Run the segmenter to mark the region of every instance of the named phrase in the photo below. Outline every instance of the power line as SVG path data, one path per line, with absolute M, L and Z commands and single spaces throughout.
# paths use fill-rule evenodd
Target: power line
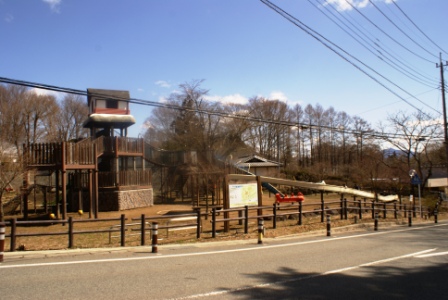
M 398 45 L 410 53 L 421 59 L 426 61 L 430 63 L 434 63 L 434 62 L 418 54 L 411 50 L 410 49 L 399 42 L 382 29 L 376 24 L 372 21 L 366 16 L 357 8 L 350 2 L 352 1 L 345 0 L 352 8 L 364 18 L 371 24 L 386 36 L 393 41 Z
M 367 76 L 409 105 L 429 118 L 432 118 L 420 109 L 415 106 L 390 88 L 349 59 L 341 53 L 332 47 L 333 46 L 371 71 L 394 86 L 423 104 L 425 103 L 423 102 L 375 70 L 343 49 L 320 34 L 293 16 L 271 2 L 267 0 L 259 0 L 264 4 L 292 23 L 306 33 L 311 36 L 336 54 L 359 70 Z M 435 111 L 439 114 L 441 112 Z M 328 45 L 331 44 L 332 46 Z
M 324 6 L 326 11 L 328 11 L 334 18 L 334 19 L 316 5 L 311 4 L 311 0 L 306 0 L 312 5 L 334 23 L 342 30 L 362 46 L 373 55 L 394 69 L 407 77 L 428 87 L 433 88 L 433 79 L 428 77 L 427 77 L 403 62 L 400 59 L 393 55 L 388 51 L 384 49 L 376 42 L 365 33 L 363 32 L 335 8 L 334 6 L 330 5 L 331 8 L 339 14 L 339 17 L 329 10 L 328 6 Z M 359 39 L 348 32 L 348 30 L 358 37 Z M 339 23 L 343 24 L 347 29 L 343 28 Z M 320 4 L 319 0 L 315 0 L 315 2 Z M 369 48 L 381 48 L 374 50 Z M 351 26 L 347 25 L 347 21 Z M 359 41 L 360 38 L 363 42 Z M 421 77 L 420 79 L 417 75 Z
M 382 11 L 372 0 L 369 0 L 369 1 L 375 8 L 376 9 L 392 24 L 402 33 L 409 39 L 414 43 L 420 48 L 432 56 L 437 58 L 437 56 L 433 54 L 417 42 L 405 32 Z
M 445 50 L 444 50 L 437 44 L 428 36 L 422 31 L 416 23 L 412 21 L 412 20 L 401 8 L 397 3 L 397 1 L 392 1 L 392 2 L 403 15 L 416 27 L 418 31 L 424 35 L 429 41 L 439 49 L 446 54 L 448 54 Z
M 214 111 L 194 108 L 188 108 L 173 104 L 165 103 L 161 103 L 153 101 L 134 98 L 123 98 L 114 96 L 113 99 L 124 100 L 134 104 L 185 111 L 206 114 L 226 118 L 238 119 L 247 121 L 292 127 L 307 129 L 324 129 L 336 132 L 349 134 L 369 136 L 373 138 L 385 139 L 387 138 L 391 139 L 409 137 L 403 134 L 376 132 L 372 130 L 365 131 L 361 130 L 352 130 L 342 129 L 338 127 L 334 127 L 322 125 L 317 125 L 305 123 L 282 120 L 272 120 L 268 119 L 251 117 L 246 115 L 240 115 L 218 110 Z M 107 95 L 99 93 L 88 93 L 88 91 L 61 87 L 45 84 L 0 77 L 0 82 L 5 83 L 33 88 L 37 88 L 71 94 L 86 96 L 90 95 L 103 98 L 110 98 L 110 95 Z M 419 136 L 415 138 L 431 138 L 428 136 Z

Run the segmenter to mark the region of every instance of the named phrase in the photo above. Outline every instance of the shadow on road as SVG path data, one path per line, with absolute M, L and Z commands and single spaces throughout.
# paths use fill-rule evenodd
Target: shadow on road
M 448 273 L 448 263 L 443 264 L 420 268 L 412 268 L 384 267 L 380 266 L 359 268 L 352 272 L 355 276 L 342 273 L 330 274 L 326 275 L 301 273 L 296 270 L 284 267 L 277 272 L 245 275 L 259 280 L 259 286 L 228 292 L 227 297 L 234 299 L 359 299 L 444 299 L 448 291 L 448 286 L 445 281 Z

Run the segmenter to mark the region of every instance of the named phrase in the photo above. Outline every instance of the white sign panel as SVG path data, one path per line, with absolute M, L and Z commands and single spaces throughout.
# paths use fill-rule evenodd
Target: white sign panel
M 246 206 L 258 206 L 258 187 L 257 183 L 252 183 L 248 184 L 229 184 L 229 206 L 230 208 Z

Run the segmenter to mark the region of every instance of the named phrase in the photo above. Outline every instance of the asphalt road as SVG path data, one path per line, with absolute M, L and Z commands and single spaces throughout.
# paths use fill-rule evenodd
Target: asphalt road
M 396 227 L 386 230 L 340 234 L 331 237 L 321 236 L 295 237 L 265 240 L 261 246 L 256 241 L 160 246 L 158 254 L 153 254 L 150 247 L 140 247 L 105 251 L 97 250 L 66 251 L 63 255 L 46 253 L 26 255 L 5 252 L 5 261 L 0 264 L 0 299 L 228 299 L 444 299 L 448 293 L 448 223 L 430 223 L 416 225 L 412 227 Z

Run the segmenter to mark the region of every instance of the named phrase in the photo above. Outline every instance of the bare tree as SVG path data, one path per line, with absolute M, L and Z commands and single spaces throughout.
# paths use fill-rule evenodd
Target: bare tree
M 7 141 L 15 147 L 18 152 L 22 144 L 26 141 L 25 136 L 25 130 L 23 124 L 24 124 L 22 110 L 26 103 L 25 99 L 28 97 L 28 91 L 25 87 L 14 85 L 5 85 L 2 90 L 1 99 L 1 110 L 2 134 L 3 138 L 7 138 Z
M 259 120 L 260 121 L 253 122 L 247 136 L 247 142 L 259 153 L 269 159 L 274 159 L 278 161 L 290 156 L 291 146 L 291 141 L 290 137 L 291 133 L 290 128 L 282 124 L 282 122 L 291 121 L 292 112 L 284 102 L 277 100 L 271 100 L 260 97 L 254 97 L 249 100 L 248 107 L 251 116 Z M 290 158 L 287 159 L 289 162 Z
M 47 120 L 53 117 L 53 109 L 56 105 L 56 98 L 52 95 L 39 95 L 35 93 L 29 91 L 25 96 L 23 100 L 24 106 L 21 112 L 22 119 L 25 135 L 25 141 L 31 144 L 35 143 L 42 142 L 46 139 L 47 135 L 47 131 L 45 129 L 45 124 Z
M 422 111 L 418 111 L 410 115 L 402 110 L 396 113 L 389 115 L 387 121 L 387 125 L 381 125 L 384 132 L 384 139 L 400 152 L 394 155 L 396 162 L 394 167 L 399 168 L 402 175 L 407 176 L 410 169 L 416 169 L 421 179 L 424 186 L 432 173 L 433 163 L 429 154 L 430 146 L 433 140 L 442 136 L 441 128 L 443 127 L 430 116 Z
M 9 192 L 12 188 L 13 181 L 23 175 L 23 170 L 22 158 L 17 152 L 14 146 L 6 141 L 7 140 L 2 133 L 0 136 L 0 222 L 4 222 L 4 204 L 7 204 L 4 200 L 4 195 Z
M 47 112 L 45 126 L 48 135 L 47 140 L 54 142 L 60 142 L 84 138 L 88 136 L 88 130 L 83 127 L 83 122 L 88 114 L 88 108 L 84 98 L 78 95 L 66 94 L 60 102 L 49 105 Z

